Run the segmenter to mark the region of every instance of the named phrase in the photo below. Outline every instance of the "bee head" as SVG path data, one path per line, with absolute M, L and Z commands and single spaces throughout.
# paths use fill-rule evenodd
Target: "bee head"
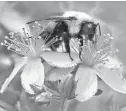
M 83 21 L 81 25 L 80 34 L 81 35 L 87 35 L 89 40 L 92 40 L 95 35 L 96 35 L 97 31 L 98 30 L 99 30 L 99 34 L 101 37 L 101 32 L 99 23 L 95 23 L 92 21 Z
M 81 34 L 85 34 L 90 35 L 95 33 L 98 25 L 100 24 L 96 24 L 93 22 L 85 21 L 81 23 L 81 28 L 80 32 Z

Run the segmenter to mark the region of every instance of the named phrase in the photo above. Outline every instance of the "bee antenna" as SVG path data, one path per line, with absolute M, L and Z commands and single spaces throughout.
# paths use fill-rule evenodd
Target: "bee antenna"
M 72 16 L 68 17 L 56 16 L 52 17 L 46 18 L 46 20 L 77 20 L 77 18 Z
M 28 22 L 25 24 L 30 24 L 35 22 L 38 21 L 42 21 L 40 20 L 35 20 Z
M 100 24 L 98 22 L 99 26 L 99 29 L 100 33 L 99 31 L 101 37 L 101 31 Z
M 25 24 L 30 24 L 34 22 L 35 22 L 35 20 L 33 21 L 28 22 Z

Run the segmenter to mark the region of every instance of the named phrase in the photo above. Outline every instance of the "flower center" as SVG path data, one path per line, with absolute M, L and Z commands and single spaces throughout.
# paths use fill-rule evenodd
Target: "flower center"
M 84 63 L 88 65 L 93 65 L 101 63 L 103 63 L 103 64 L 107 61 L 108 61 L 107 57 L 115 54 L 116 51 L 117 53 L 117 48 L 116 50 L 112 47 L 112 43 L 113 37 L 110 36 L 110 34 L 106 34 L 108 35 L 100 36 L 101 37 L 97 38 L 97 42 L 98 43 L 94 44 L 90 41 L 89 41 L 86 43 L 85 44 L 82 48 L 82 58 Z
M 103 63 L 103 64 L 107 61 L 107 57 L 112 55 L 116 53 L 114 52 L 117 52 L 117 48 L 116 50 L 112 47 L 112 43 L 113 37 L 110 36 L 110 34 L 105 35 L 104 33 L 104 35 L 96 38 L 97 39 L 97 43 L 95 44 L 91 42 L 93 41 L 87 40 L 84 39 L 83 42 L 84 45 L 80 48 L 79 44 L 79 40 L 77 39 L 71 42 L 73 43 L 71 44 L 74 48 L 75 50 L 76 48 L 76 53 L 77 51 L 79 55 L 79 49 L 81 52 L 81 57 L 82 61 L 85 65 L 92 66 L 96 64 Z M 78 48 L 78 52 L 77 50 Z
M 7 49 L 10 50 L 11 50 L 21 55 L 27 56 L 34 55 L 35 55 L 35 50 L 33 44 L 33 38 L 29 36 L 29 34 L 25 32 L 24 28 L 23 31 L 24 29 L 24 33 L 16 32 L 12 32 L 8 34 L 11 36 L 7 37 L 9 36 L 6 36 L 3 44 L 2 42 L 1 45 L 7 46 Z
M 52 44 L 57 41 L 54 39 L 56 38 L 49 40 L 51 41 L 47 41 L 50 39 L 50 34 L 48 34 L 47 35 L 46 30 L 44 34 L 44 29 L 41 24 L 37 23 L 39 22 L 34 22 L 34 23 L 29 25 L 27 30 L 23 28 L 22 33 L 21 31 L 19 32 L 13 32 L 9 33 L 9 36 L 6 36 L 4 42 L 0 44 L 3 46 L 7 46 L 7 49 L 17 53 L 21 55 L 30 57 L 33 56 L 38 56 L 46 49 Z

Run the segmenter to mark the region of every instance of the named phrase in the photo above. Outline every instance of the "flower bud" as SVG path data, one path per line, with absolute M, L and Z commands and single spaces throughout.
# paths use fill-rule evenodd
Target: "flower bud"
M 36 103 L 40 105 L 45 105 L 43 106 L 47 105 L 47 107 L 50 103 L 51 99 L 51 94 L 48 92 L 45 92 L 41 93 L 41 94 L 36 96 L 34 100 L 35 100 Z
M 51 93 L 47 91 L 46 87 L 42 87 L 44 88 L 41 90 L 36 86 L 34 85 L 30 85 L 34 91 L 35 93 L 35 95 L 31 98 L 33 99 L 35 99 L 33 100 L 37 103 L 36 104 L 44 106 L 46 105 L 47 107 L 50 103 L 52 94 Z
M 74 80 L 74 75 L 70 74 L 67 75 L 67 76 L 62 79 L 60 85 L 59 83 L 59 88 L 60 92 L 64 98 L 71 99 L 75 98 L 75 92 L 74 94 L 75 91 L 77 82 Z

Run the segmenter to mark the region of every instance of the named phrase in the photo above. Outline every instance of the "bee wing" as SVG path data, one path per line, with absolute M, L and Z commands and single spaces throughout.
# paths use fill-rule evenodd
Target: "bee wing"
M 59 16 L 56 16 L 52 17 L 46 18 L 46 20 L 51 20 L 58 21 L 62 20 L 60 21 L 65 20 L 78 20 L 74 17 L 67 17 Z
M 34 20 L 36 21 L 32 21 L 25 23 L 28 25 L 28 29 L 30 33 L 30 35 L 34 36 L 38 36 L 45 31 L 47 32 L 51 32 L 54 28 L 56 24 L 56 23 L 52 21 L 42 20 Z

